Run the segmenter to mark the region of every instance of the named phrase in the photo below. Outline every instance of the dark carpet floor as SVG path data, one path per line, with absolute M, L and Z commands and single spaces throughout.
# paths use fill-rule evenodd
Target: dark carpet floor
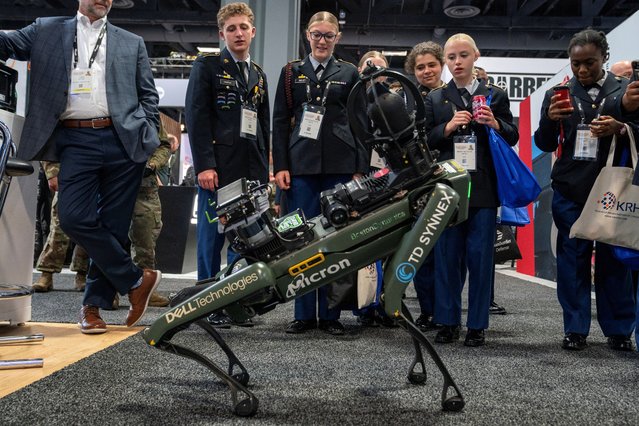
M 66 368 L 0 400 L 0 425 L 127 425 L 140 424 L 211 425 L 217 424 L 304 425 L 418 425 L 441 424 L 468 425 L 602 425 L 639 424 L 639 353 L 617 353 L 608 349 L 594 317 L 589 349 L 574 354 L 560 349 L 562 335 L 561 314 L 554 290 L 497 273 L 496 284 L 497 300 L 508 309 L 509 315 L 492 317 L 486 347 L 467 348 L 460 342 L 436 347 L 466 399 L 466 408 L 460 413 L 442 413 L 440 403 L 442 378 L 434 364 L 427 358 L 428 382 L 423 386 L 410 385 L 405 376 L 414 352 L 408 334 L 402 329 L 360 328 L 349 312 L 342 312 L 347 335 L 336 339 L 318 331 L 295 336 L 282 332 L 292 315 L 292 304 L 283 305 L 256 320 L 255 328 L 235 328 L 221 332 L 252 375 L 249 388 L 260 400 L 259 412 L 252 419 L 240 418 L 232 415 L 229 391 L 208 370 L 190 360 L 156 350 L 137 335 Z M 34 320 L 74 322 L 80 298 L 79 292 L 58 291 L 34 296 Z M 201 351 L 225 365 L 206 334 L 194 327 L 177 335 L 173 340 Z M 161 291 L 170 292 L 191 283 L 177 280 L 164 280 Z M 110 322 L 122 322 L 127 312 L 122 310 L 105 315 Z M 413 312 L 417 311 L 417 301 L 410 296 L 406 301 Z M 153 309 L 145 319 L 147 323 L 162 310 Z

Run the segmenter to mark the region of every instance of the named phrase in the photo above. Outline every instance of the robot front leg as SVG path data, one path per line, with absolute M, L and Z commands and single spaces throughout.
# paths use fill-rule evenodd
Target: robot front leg
M 408 380 L 414 384 L 423 384 L 426 380 L 426 374 L 425 365 L 421 349 L 421 345 L 425 348 L 443 376 L 444 381 L 442 393 L 442 407 L 444 411 L 461 411 L 465 404 L 463 396 L 449 372 L 446 366 L 433 346 L 427 338 L 415 324 L 411 314 L 403 301 L 399 324 L 408 331 L 412 338 L 415 349 L 415 357 L 409 369 Z M 451 387 L 456 395 L 448 396 Z M 418 364 L 422 371 L 415 371 Z

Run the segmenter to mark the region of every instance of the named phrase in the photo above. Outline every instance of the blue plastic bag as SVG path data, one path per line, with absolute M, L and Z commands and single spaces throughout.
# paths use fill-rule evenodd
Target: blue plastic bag
M 502 206 L 512 207 L 513 208 L 524 207 L 536 200 L 542 189 L 531 171 L 523 162 L 511 146 L 493 129 L 487 126 L 486 127 L 489 134 L 490 148 L 497 177 L 498 196 Z
M 499 223 L 506 225 L 513 226 L 524 226 L 530 224 L 530 219 L 527 207 L 513 208 L 506 206 L 502 206 L 500 210 L 500 219 Z

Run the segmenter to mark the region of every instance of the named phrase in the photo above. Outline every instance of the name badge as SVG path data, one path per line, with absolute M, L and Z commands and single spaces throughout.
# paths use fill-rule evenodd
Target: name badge
M 241 137 L 254 140 L 257 139 L 257 111 L 247 106 L 243 106 L 241 110 L 241 120 L 240 135 Z
M 464 168 L 469 171 L 476 171 L 477 149 L 476 149 L 477 138 L 473 133 L 472 135 L 458 135 L 453 138 L 454 146 L 454 159 Z
M 94 74 L 91 69 L 73 69 L 71 77 L 71 81 L 70 94 L 73 95 L 79 96 L 83 98 L 90 98 L 93 90 Z
M 320 106 L 305 104 L 301 122 L 299 129 L 299 136 L 317 140 L 319 135 L 326 108 Z
M 381 169 L 385 168 L 386 167 L 386 163 L 382 157 L 380 157 L 376 150 L 372 150 L 371 157 L 370 166 L 374 168 Z
M 593 136 L 588 125 L 586 124 L 578 124 L 577 129 L 574 151 L 572 159 L 586 161 L 596 161 L 598 152 L 599 142 L 598 138 Z

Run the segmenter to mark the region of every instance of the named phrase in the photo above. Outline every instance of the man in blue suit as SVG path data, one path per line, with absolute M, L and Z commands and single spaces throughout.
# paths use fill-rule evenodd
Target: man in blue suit
M 145 312 L 150 296 L 161 279 L 160 271 L 142 270 L 133 264 L 126 247 L 133 208 L 147 158 L 159 144 L 157 129 L 159 124 L 158 99 L 146 50 L 142 39 L 107 22 L 106 17 L 112 5 L 112 0 L 80 0 L 76 17 L 38 18 L 34 23 L 22 29 L 8 33 L 0 32 L 0 60 L 12 59 L 31 61 L 29 108 L 17 156 L 22 159 L 60 161 L 62 170 L 58 177 L 59 191 L 59 216 L 62 229 L 88 252 L 91 258 L 79 325 L 84 334 L 97 334 L 106 332 L 106 324 L 100 317 L 99 308 L 110 308 L 116 293 L 129 296 L 131 306 L 126 321 L 127 326 L 134 326 Z

